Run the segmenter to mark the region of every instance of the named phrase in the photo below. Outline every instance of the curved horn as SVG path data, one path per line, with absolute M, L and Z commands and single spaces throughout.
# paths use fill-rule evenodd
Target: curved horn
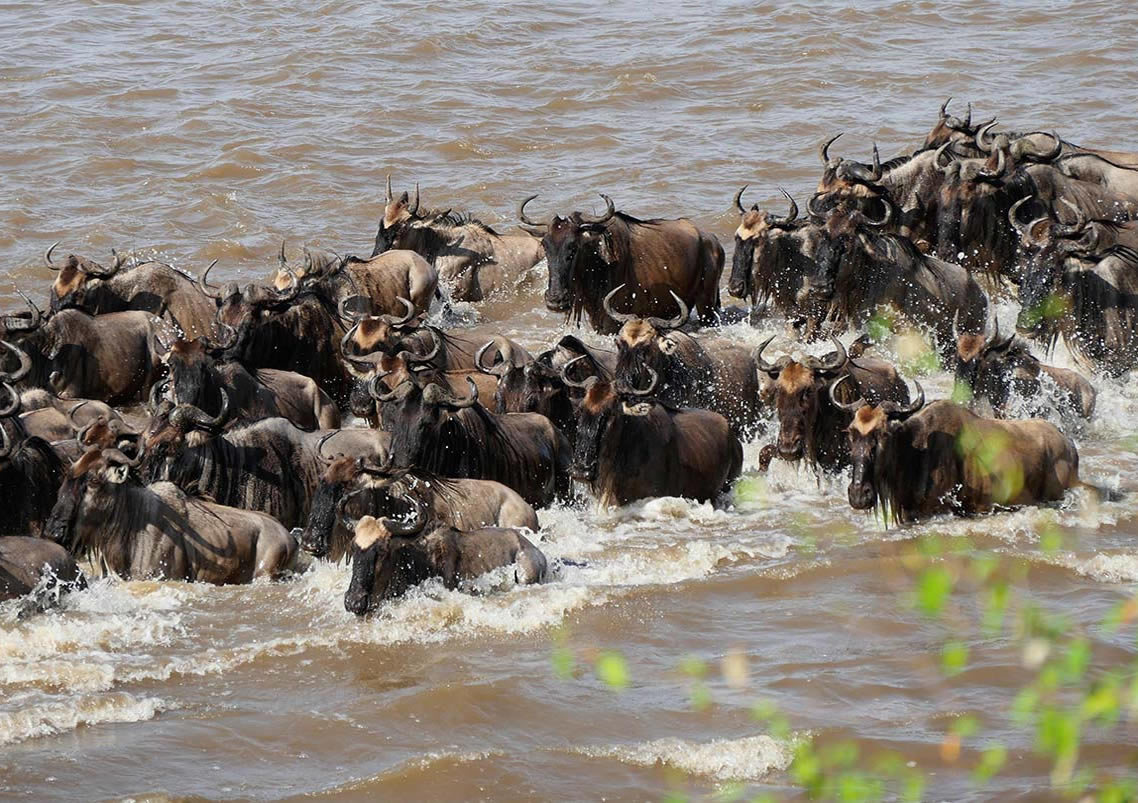
M 658 375 L 656 371 L 649 367 L 645 369 L 651 378 L 647 386 L 641 389 L 628 386 L 627 391 L 629 394 L 637 396 L 647 396 L 653 392 L 658 382 Z
M 925 393 L 922 387 L 918 381 L 914 380 L 913 383 L 917 391 L 915 400 L 906 405 L 890 401 L 883 402 L 881 405 L 882 410 L 891 418 L 906 418 L 916 413 L 924 406 L 925 400 Z
M 949 173 L 949 169 L 952 162 L 952 158 L 943 164 L 941 163 L 941 159 L 945 152 L 949 151 L 948 156 L 954 157 L 955 153 L 950 150 L 952 143 L 950 139 L 936 149 L 934 156 L 934 164 L 940 171 L 946 175 Z
M 68 413 L 68 419 L 72 429 L 77 431 L 83 428 L 75 419 L 75 415 L 78 410 L 88 403 L 88 400 L 83 400 L 72 408 Z
M 12 451 L 12 443 L 7 434 L 5 427 L 0 423 L 0 461 L 8 458 Z
M 387 174 L 386 179 L 386 196 L 385 200 L 388 204 L 392 201 L 393 197 L 391 183 L 391 178 L 390 174 Z
M 848 362 L 848 353 L 844 346 L 836 336 L 830 336 L 835 347 L 836 353 L 833 358 L 825 362 L 819 361 L 818 370 L 825 372 L 832 372 L 841 369 Z
M 0 377 L 4 377 L 8 382 L 15 383 L 20 381 L 26 377 L 30 371 L 32 366 L 32 362 L 30 356 L 24 351 L 12 343 L 5 341 L 0 341 L 0 346 L 12 353 L 15 354 L 19 362 L 19 366 L 16 371 L 10 374 L 5 374 L 0 371 Z
M 108 463 L 132 468 L 136 468 L 142 463 L 144 456 L 144 451 L 140 449 L 134 458 L 129 458 L 120 450 L 116 448 L 103 449 L 102 454 Z
M 596 376 L 591 376 L 582 381 L 571 380 L 568 375 L 570 367 L 578 362 L 589 358 L 589 354 L 584 354 L 567 361 L 562 367 L 560 373 L 561 380 L 566 386 L 588 390 L 598 380 Z
M 396 300 L 405 307 L 405 314 L 401 319 L 394 316 L 390 323 L 393 327 L 403 327 L 410 323 L 416 314 L 416 309 L 414 304 L 410 300 L 397 295 Z
M 470 390 L 470 396 L 466 399 L 455 399 L 447 404 L 454 409 L 463 409 L 473 407 L 478 401 L 478 389 L 476 384 L 470 376 L 466 376 L 466 381 Z
M 342 320 L 349 320 L 355 322 L 358 326 L 358 322 L 369 314 L 366 312 L 352 312 L 347 309 L 348 303 L 357 298 L 362 298 L 362 296 L 348 296 L 341 299 L 337 305 L 337 315 Z
M 278 300 L 283 301 L 289 301 L 295 298 L 299 294 L 300 288 L 300 283 L 295 273 L 287 263 L 284 254 L 285 246 L 285 242 L 283 239 L 279 255 L 279 270 L 285 272 L 289 278 L 290 284 L 285 289 L 277 291 Z
M 866 169 L 863 165 L 857 164 L 852 164 L 848 173 L 856 180 L 868 184 L 873 184 L 880 180 L 882 171 L 878 147 L 875 142 L 873 146 L 872 163 L 872 168 Z
M 90 268 L 80 268 L 87 274 L 96 278 L 104 279 L 113 277 L 120 269 L 125 262 L 125 258 L 119 255 L 115 249 L 111 249 L 112 257 L 112 264 L 109 268 L 103 269 L 98 267 Z
M 941 106 L 939 112 L 939 117 L 941 121 L 947 119 L 947 105 L 952 101 L 952 96 L 949 96 L 944 102 Z
M 221 408 L 217 417 L 211 417 L 197 406 L 186 403 L 178 404 L 170 416 L 170 423 L 180 429 L 199 428 L 211 431 L 219 431 L 228 418 L 229 412 L 229 394 L 225 387 L 220 387 Z
M 400 400 L 414 389 L 415 385 L 412 380 L 406 379 L 401 382 L 393 389 L 387 392 L 382 393 L 378 391 L 379 383 L 387 373 L 374 376 L 368 385 L 368 392 L 374 400 L 379 402 L 384 403 Z
M 1025 225 L 1018 218 L 1017 212 L 1021 206 L 1031 200 L 1033 196 L 1029 195 L 1015 202 L 1011 207 L 1008 214 L 1009 222 L 1019 235 L 1022 242 L 1029 247 L 1034 247 L 1038 245 L 1031 232 L 1035 222 L 1047 218 L 1039 218 Z
M 995 125 L 997 121 L 994 120 L 977 129 L 974 138 L 976 146 L 982 153 L 990 154 L 992 151 L 992 145 L 984 141 L 988 133 Z
M 619 291 L 625 287 L 625 283 L 622 283 L 610 291 L 603 299 L 603 308 L 606 314 L 615 321 L 622 324 L 637 319 L 637 316 L 633 314 L 618 313 L 612 309 L 611 300 Z
M 779 186 L 779 191 L 785 196 L 788 202 L 788 212 L 786 216 L 781 218 L 777 217 L 772 218 L 770 225 L 777 226 L 785 226 L 793 222 L 797 219 L 799 212 L 797 205 L 793 197 L 784 189 Z
M 419 210 L 420 206 L 420 192 L 419 183 L 416 182 L 415 188 L 414 207 L 408 210 L 410 216 L 415 217 Z
M 859 409 L 866 404 L 866 402 L 863 395 L 859 395 L 853 402 L 842 402 L 837 398 L 836 393 L 837 387 L 843 382 L 847 380 L 852 380 L 851 374 L 845 374 L 830 384 L 829 391 L 829 397 L 832 405 L 836 408 L 847 412 L 854 413 Z
M 501 345 L 501 338 L 496 337 L 479 348 L 475 355 L 475 366 L 481 372 L 501 378 L 508 371 L 511 366 L 506 360 Z M 496 345 L 499 347 L 499 354 L 503 357 L 499 362 L 490 366 L 486 366 L 482 360 L 486 352 Z
M 212 268 L 218 263 L 217 258 L 210 263 L 198 277 L 197 285 L 200 291 L 206 296 L 215 300 L 220 300 L 220 291 L 211 291 L 208 284 L 208 275 Z
M 1059 223 L 1053 226 L 1052 230 L 1054 236 L 1067 238 L 1080 236 L 1084 230 L 1087 224 L 1087 219 L 1085 215 L 1079 207 L 1065 198 L 1060 198 L 1059 201 L 1071 209 L 1075 216 L 1076 221 L 1074 225 L 1067 225 Z
M 686 303 L 673 291 L 669 289 L 669 293 L 678 305 L 679 311 L 677 315 L 669 319 L 653 317 L 649 317 L 644 319 L 649 323 L 658 329 L 674 329 L 680 327 L 687 321 L 690 311 Z
M 894 205 L 888 198 L 883 196 L 880 199 L 884 206 L 885 212 L 882 219 L 874 220 L 866 216 L 863 212 L 859 212 L 861 219 L 868 225 L 875 228 L 882 228 L 888 225 L 894 217 L 895 209 Z
M 828 153 L 828 149 L 836 140 L 842 136 L 844 132 L 840 132 L 819 145 L 819 155 L 822 162 L 825 166 L 830 166 L 830 161 Z
M 603 193 L 599 193 L 600 197 L 606 201 L 606 211 L 601 217 L 596 217 L 581 215 L 582 222 L 594 225 L 599 225 L 607 222 L 615 215 L 615 205 L 611 198 Z
M 548 223 L 540 223 L 533 221 L 527 217 L 524 211 L 525 206 L 531 201 L 538 197 L 538 193 L 529 196 L 520 202 L 517 209 L 517 214 L 520 221 L 527 225 L 541 229 L 547 228 Z
M 780 362 L 773 364 L 766 362 L 762 356 L 765 349 L 775 338 L 774 334 L 762 342 L 752 355 L 759 370 L 769 375 L 776 376 L 780 373 L 784 365 Z
M 168 385 L 168 380 L 161 382 L 155 382 L 151 387 L 148 397 L 147 406 L 153 415 L 156 411 L 161 401 L 164 390 Z
M 1041 152 L 1033 149 L 1031 150 L 1025 149 L 1024 154 L 1036 161 L 1043 162 L 1049 162 L 1054 160 L 1061 154 L 1063 146 L 1062 141 L 1054 131 L 1046 135 L 1053 139 L 1054 144 L 1051 150 Z
M 8 417 L 18 413 L 21 406 L 21 398 L 18 392 L 7 382 L 0 382 L 0 386 L 9 394 L 11 401 L 7 406 L 0 410 L 0 418 Z
M 821 219 L 825 219 L 833 209 L 833 206 L 829 209 L 819 209 L 818 204 L 822 199 L 828 197 L 829 193 L 815 193 L 807 203 L 808 213 L 814 217 Z
M 60 270 L 60 266 L 55 266 L 51 258 L 52 251 L 60 244 L 60 241 L 56 241 L 48 247 L 44 254 L 44 260 L 46 267 L 54 271 Z
M 977 178 L 982 179 L 993 180 L 1002 178 L 1006 172 L 1007 168 L 1007 161 L 1004 148 L 999 148 L 996 153 L 997 157 L 997 165 L 994 170 L 990 170 L 986 167 L 980 168 L 977 172 Z
M 27 319 L 11 316 L 0 317 L 0 325 L 9 332 L 29 332 L 38 329 L 42 323 L 43 318 L 42 313 L 27 295 L 17 288 L 16 292 L 23 298 L 31 313 L 31 317 Z
M 392 536 L 409 536 L 421 532 L 427 523 L 428 517 L 426 506 L 419 500 L 413 496 L 403 494 L 400 498 L 407 500 L 411 505 L 414 511 L 409 521 L 401 521 L 385 517 L 380 519 L 380 523 Z
M 733 198 L 733 202 L 735 206 L 741 214 L 745 214 L 747 210 L 744 207 L 741 202 L 742 195 L 749 185 L 745 184 L 738 191 Z
M 336 435 L 340 433 L 340 429 L 335 429 L 322 436 L 318 442 L 316 452 L 318 458 L 326 462 L 329 462 L 335 458 L 330 457 L 324 453 L 323 449 L 327 441 Z
M 408 351 L 403 351 L 399 354 L 409 365 L 413 363 L 428 363 L 433 361 L 437 357 L 440 352 L 442 344 L 442 339 L 433 328 L 428 327 L 424 330 L 431 336 L 433 343 L 433 348 L 426 354 L 421 355 Z

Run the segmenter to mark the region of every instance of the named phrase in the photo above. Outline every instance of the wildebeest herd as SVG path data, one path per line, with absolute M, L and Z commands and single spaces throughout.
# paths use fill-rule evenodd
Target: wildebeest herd
M 451 588 L 494 569 L 512 570 L 517 583 L 542 582 L 553 569 L 540 549 L 539 509 L 554 504 L 618 504 L 669 495 L 728 505 L 747 439 L 764 438 L 759 470 L 775 459 L 801 461 L 822 474 L 849 471 L 848 504 L 902 524 L 943 512 L 963 515 L 1057 500 L 1080 482 L 1077 447 L 1060 427 L 1093 415 L 1096 390 L 1082 373 L 1040 362 L 1060 336 L 1087 374 L 1123 378 L 1138 360 L 1138 155 L 1079 147 L 1050 132 L 1015 133 L 949 114 L 947 101 L 923 144 L 907 156 L 864 163 L 835 155 L 837 136 L 821 145 L 822 177 L 802 212 L 790 194 L 785 215 L 733 200 L 740 215 L 727 291 L 750 304 L 753 326 L 777 319 L 801 342 L 829 341 L 834 349 L 819 357 L 772 354 L 770 337 L 756 350 L 719 331 L 724 248 L 689 220 L 634 219 L 606 196 L 604 213 L 533 216 L 534 195 L 517 205 L 523 232 L 502 234 L 467 213 L 422 207 L 419 191 L 387 194 L 372 255 L 366 259 L 306 247 L 302 264 L 288 263 L 283 246 L 265 282 L 212 284 L 209 265 L 197 274 L 112 252 L 109 265 L 46 248 L 44 262 L 55 274 L 47 302 L 0 317 L 0 600 L 28 595 L 31 610 L 85 585 L 76 558 L 120 576 L 235 584 L 296 571 L 301 555 L 352 563 L 345 608 L 360 615 L 431 577 Z M 614 339 L 599 347 L 570 334 L 536 354 L 487 327 L 442 327 L 446 306 L 516 292 L 546 260 L 545 306 Z M 881 316 L 925 334 L 936 360 L 957 377 L 953 399 L 930 401 L 875 350 Z M 988 296 L 1019 297 L 1016 332 L 999 332 Z

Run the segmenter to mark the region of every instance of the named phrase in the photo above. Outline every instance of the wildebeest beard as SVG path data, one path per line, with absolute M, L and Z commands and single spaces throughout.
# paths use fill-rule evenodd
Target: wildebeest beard
M 728 288 L 729 294 L 736 298 L 749 299 L 754 303 L 757 299 L 753 278 L 755 254 L 755 242 L 754 238 L 743 239 L 737 236 L 735 240 L 731 271 Z

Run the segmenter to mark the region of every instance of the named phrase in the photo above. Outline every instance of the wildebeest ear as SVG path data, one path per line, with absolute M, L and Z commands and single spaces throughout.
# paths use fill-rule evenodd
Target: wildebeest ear
M 1048 233 L 1051 222 L 1050 218 L 1040 218 L 1032 223 L 1027 229 L 1031 242 L 1039 243 L 1043 241 Z
M 622 405 L 623 414 L 641 417 L 646 416 L 651 412 L 652 404 L 645 402 L 641 402 L 631 405 L 625 401 Z
M 113 483 L 118 484 L 125 482 L 128 477 L 130 468 L 124 465 L 116 465 L 108 469 L 105 473 L 108 480 Z
M 658 347 L 664 354 L 669 355 L 673 354 L 676 350 L 678 346 L 677 342 L 669 336 L 661 336 L 658 340 Z
M 598 241 L 597 252 L 601 259 L 607 264 L 611 264 L 615 261 L 609 236 L 607 232 L 602 234 Z

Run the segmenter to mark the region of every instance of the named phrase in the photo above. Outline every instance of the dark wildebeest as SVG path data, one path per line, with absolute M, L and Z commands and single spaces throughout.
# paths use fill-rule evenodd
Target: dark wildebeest
M 338 314 L 338 305 L 320 281 L 303 287 L 295 277 L 289 287 L 283 290 L 251 284 L 241 288 L 233 281 L 218 290 L 211 289 L 207 283 L 207 271 L 199 279 L 201 291 L 217 301 L 217 320 L 225 336 L 220 344 L 224 357 L 235 360 L 250 369 L 270 368 L 300 373 L 311 378 L 338 404 L 346 404 L 351 388 L 351 377 L 338 352 L 337 345 L 345 330 Z
M 0 519 L 0 535 L 40 535 L 55 499 L 63 477 L 63 468 L 59 457 L 46 440 L 29 434 L 18 414 L 20 407 L 20 397 L 11 385 L 1 382 L 0 388 L 3 392 L 0 403 L 0 499 L 4 500 L 5 510 Z
M 228 398 L 230 425 L 272 417 L 284 417 L 302 429 L 339 429 L 341 422 L 340 412 L 330 398 L 310 378 L 294 372 L 270 369 L 248 370 L 240 363 L 232 359 L 216 358 L 217 349 L 211 348 L 201 338 L 192 341 L 178 340 L 163 359 L 170 373 L 170 401 L 191 404 L 214 416 L 221 408 L 223 387 Z
M 339 305 L 351 298 L 365 299 L 368 310 L 376 314 L 396 314 L 403 309 L 403 299 L 410 299 L 416 314 L 426 314 L 437 291 L 438 276 L 435 269 L 417 254 L 406 250 L 391 251 L 365 260 L 350 255 L 342 259 L 332 252 L 313 251 L 304 247 L 304 263 L 295 269 L 287 263 L 283 242 L 278 258 L 279 265 L 270 282 L 279 291 L 288 291 L 294 275 L 304 287 L 318 287 L 320 292 Z
M 845 392 L 874 399 L 877 404 L 884 401 L 909 402 L 909 392 L 903 380 L 892 365 L 881 360 L 864 357 L 857 361 L 849 357 L 844 346 L 834 337 L 835 352 L 823 358 L 807 357 L 799 362 L 786 355 L 772 364 L 765 361 L 762 355 L 774 336 L 761 343 L 753 356 L 759 370 L 772 379 L 779 426 L 776 444 L 764 446 L 760 455 L 760 469 L 765 470 L 774 456 L 791 461 L 803 459 L 812 467 L 825 472 L 839 471 L 849 464 L 849 454 L 844 431 L 850 417 L 843 409 L 834 404 L 830 389 L 844 377 L 849 377 L 855 387 Z
M 650 497 L 673 496 L 712 502 L 727 492 L 742 469 L 742 445 L 725 417 L 709 410 L 670 408 L 650 398 L 658 377 L 648 368 L 649 382 L 644 389 L 627 388 L 593 377 L 587 380 L 587 392 L 580 406 L 572 476 L 589 485 L 601 505 L 611 507 Z
M 1075 371 L 1043 364 L 1014 333 L 1002 338 L 997 327 L 992 337 L 976 334 L 962 335 L 958 338 L 955 380 L 969 407 L 974 408 L 981 403 L 986 403 L 997 417 L 1006 417 L 1010 411 L 1009 406 L 1013 395 L 1025 403 L 1032 417 L 1044 417 L 1049 405 L 1062 415 L 1071 415 L 1087 419 L 1093 414 L 1097 392 L 1091 383 Z
M 307 518 L 313 496 L 324 469 L 319 446 L 332 437 L 343 453 L 381 461 L 386 459 L 389 435 L 369 429 L 355 429 L 305 432 L 284 418 L 270 418 L 222 431 L 229 411 L 224 402 L 220 413 L 214 417 L 189 404 L 168 405 L 168 410 L 157 416 L 145 435 L 143 476 L 152 482 L 168 480 L 191 492 L 207 495 L 218 503 L 268 513 L 290 528 L 302 525 Z
M 51 253 L 57 243 L 44 254 L 45 265 L 59 273 L 52 286 L 50 309 L 54 312 L 67 308 L 76 308 L 93 315 L 134 310 L 148 312 L 170 321 L 189 339 L 211 335 L 214 319 L 214 306 L 196 290 L 194 277 L 167 264 L 151 260 L 128 266 L 123 256 L 113 253 L 113 264 L 107 269 L 90 260 L 72 255 L 60 266 L 52 262 Z
M 348 552 L 352 532 L 343 526 L 337 514 L 338 509 L 354 519 L 368 514 L 378 517 L 398 515 L 397 509 L 413 502 L 426 506 L 432 524 L 452 526 L 465 530 L 494 526 L 538 530 L 538 521 L 535 511 L 517 492 L 500 483 L 488 480 L 442 478 L 414 469 L 393 469 L 388 466 L 378 466 L 362 458 L 340 457 L 330 463 L 314 496 L 310 516 L 300 539 L 302 548 L 315 556 L 337 561 Z
M 724 250 L 714 235 L 703 232 L 689 220 L 640 220 L 616 211 L 611 199 L 603 195 L 608 208 L 604 215 L 594 218 L 575 211 L 565 218 L 555 214 L 548 223 L 536 223 L 525 217 L 524 206 L 537 195 L 525 199 L 519 206 L 518 215 L 523 222 L 542 231 L 544 247 L 549 266 L 549 282 L 545 297 L 546 307 L 579 321 L 583 311 L 596 331 L 614 334 L 617 325 L 604 310 L 602 301 L 615 286 L 628 285 L 632 302 L 629 312 L 640 317 L 662 316 L 672 305 L 672 292 L 682 298 L 704 323 L 713 323 L 720 307 L 719 282 L 724 264 Z
M 173 327 L 150 313 L 131 311 L 94 316 L 76 309 L 64 309 L 44 321 L 38 309 L 29 301 L 31 317 L 7 316 L 0 318 L 0 337 L 17 344 L 23 356 L 6 346 L 7 356 L 21 362 L 28 357 L 21 387 L 44 388 L 63 398 L 82 398 L 99 400 L 112 404 L 124 404 L 145 399 L 149 388 L 165 372 L 159 356 L 176 337 Z M 1 367 L 8 374 L 14 373 L 5 362 Z
M 169 481 L 143 486 L 132 472 L 140 458 L 130 459 L 117 450 L 91 449 L 71 470 L 46 528 L 48 537 L 77 555 L 98 555 L 106 569 L 128 579 L 161 579 L 220 584 L 247 583 L 258 577 L 274 577 L 292 566 L 297 553 L 296 541 L 279 522 L 264 514 L 221 505 L 189 495 Z
M 536 507 L 549 506 L 555 499 L 568 497 L 569 448 L 565 437 L 543 416 L 531 413 L 494 414 L 478 403 L 478 388 L 472 379 L 467 379 L 471 395 L 464 399 L 438 384 L 430 383 L 421 388 L 410 379 L 381 398 L 383 427 L 392 433 L 392 451 L 395 466 L 420 469 L 442 476 L 496 480 L 515 490 L 529 503 Z
M 1018 295 L 1021 307 L 1016 326 L 1022 334 L 1042 340 L 1050 346 L 1060 334 L 1070 350 L 1095 369 L 1119 377 L 1138 364 L 1138 249 L 1119 243 L 1097 250 L 1088 249 L 1083 241 L 1064 237 L 1066 227 L 1047 216 L 1021 227 L 1013 213 L 1011 220 L 1017 227 L 1030 257 Z
M 378 519 L 366 516 L 351 524 L 354 530 L 351 552 L 352 576 L 344 601 L 346 610 L 360 616 L 374 610 L 382 601 L 398 598 L 412 587 L 430 578 L 439 577 L 447 589 L 457 589 L 461 580 L 472 580 L 495 570 L 514 566 L 514 583 L 526 585 L 544 582 L 548 570 L 546 556 L 518 531 L 504 528 L 483 528 L 465 531 L 446 526 L 425 530 L 429 516 L 423 507 L 417 507 L 410 522 L 405 523 L 389 518 Z
M 799 296 L 804 280 L 814 269 L 813 253 L 820 235 L 817 226 L 798 218 L 798 207 L 787 193 L 790 209 L 784 218 L 760 209 L 756 203 L 747 211 L 740 202 L 745 186 L 736 195 L 734 201 L 742 216 L 735 235 L 732 269 L 727 292 L 733 297 L 751 301 L 753 308 L 771 303 L 776 311 L 788 316 L 799 314 Z M 758 309 L 752 309 L 753 319 Z
M 653 395 L 658 402 L 669 407 L 706 409 L 724 415 L 736 432 L 748 432 L 757 423 L 760 412 L 760 391 L 755 363 L 748 348 L 736 342 L 720 338 L 695 338 L 677 329 L 687 320 L 688 311 L 684 301 L 673 295 L 679 311 L 671 319 L 645 318 L 615 312 L 610 305 L 611 297 L 623 288 L 618 285 L 604 300 L 605 311 L 622 325 L 617 338 L 618 357 L 614 375 L 617 382 L 627 387 L 643 385 L 649 371 L 658 378 Z
M 32 594 L 36 595 L 32 602 L 35 609 L 44 610 L 54 605 L 61 594 L 86 588 L 86 581 L 75 560 L 64 548 L 44 538 L 20 536 L 0 536 L 0 603 Z
M 393 198 L 389 175 L 385 210 L 376 236 L 373 257 L 393 249 L 408 249 L 420 255 L 433 265 L 454 300 L 475 302 L 516 286 L 528 271 L 544 257 L 541 239 L 528 233 L 501 234 L 469 214 L 460 215 L 447 210 L 421 210 L 417 185 L 414 205 L 410 203 L 406 192 L 398 199 Z
M 996 507 L 1011 507 L 1060 500 L 1067 489 L 1081 484 L 1078 477 L 1078 454 L 1074 443 L 1049 422 L 1038 420 L 1011 421 L 983 418 L 948 400 L 935 401 L 924 408 L 924 393 L 919 391 L 917 399 L 910 405 L 867 405 L 861 399 L 847 405 L 855 413 L 848 430 L 853 471 L 847 494 L 852 507 L 861 510 L 882 507 L 887 521 L 906 523 L 940 513 L 967 515 L 990 511 Z
M 859 209 L 839 205 L 830 210 L 824 228 L 825 236 L 818 246 L 816 271 L 808 281 L 809 333 L 817 333 L 825 323 L 839 331 L 850 325 L 862 327 L 879 305 L 890 305 L 911 321 L 933 333 L 944 364 L 951 365 L 956 342 L 953 320 L 964 333 L 982 332 L 986 324 L 988 301 L 986 295 L 972 276 L 962 267 L 923 254 L 906 238 L 876 231 L 884 221 L 867 218 Z M 885 203 L 887 219 L 893 206 Z

